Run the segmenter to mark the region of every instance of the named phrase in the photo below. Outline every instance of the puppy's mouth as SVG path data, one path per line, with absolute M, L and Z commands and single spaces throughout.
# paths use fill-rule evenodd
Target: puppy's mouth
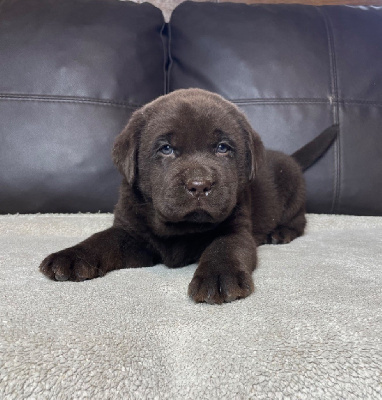
M 198 210 L 189 213 L 175 222 L 176 221 L 166 221 L 165 225 L 172 230 L 173 234 L 174 233 L 178 232 L 182 234 L 186 233 L 190 233 L 205 232 L 215 228 L 217 224 L 216 222 L 210 214 L 202 210 Z
M 204 210 L 195 210 L 185 215 L 182 221 L 186 222 L 203 223 L 213 223 L 214 221 L 213 217 L 207 212 Z
M 202 209 L 196 209 L 184 215 L 179 215 L 175 217 L 174 215 L 166 216 L 161 213 L 159 213 L 162 220 L 165 224 L 196 224 L 194 225 L 201 224 L 212 224 L 216 222 L 210 213 Z
M 214 219 L 208 212 L 201 209 L 197 209 L 182 216 L 177 218 L 163 218 L 162 220 L 165 226 L 167 226 L 174 233 L 178 232 L 183 234 L 186 233 L 204 232 L 213 229 L 217 223 Z

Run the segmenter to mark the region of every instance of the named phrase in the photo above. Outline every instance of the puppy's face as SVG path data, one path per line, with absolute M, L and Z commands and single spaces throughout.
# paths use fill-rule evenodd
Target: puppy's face
M 114 151 L 114 161 L 131 185 L 136 185 L 146 201 L 152 204 L 156 220 L 169 227 L 177 228 L 189 232 L 209 229 L 229 217 L 237 203 L 240 192 L 254 177 L 263 153 L 263 147 L 259 137 L 251 128 L 245 118 L 235 106 L 217 95 L 197 89 L 180 90 L 163 96 L 134 113 L 128 125 L 116 140 Z

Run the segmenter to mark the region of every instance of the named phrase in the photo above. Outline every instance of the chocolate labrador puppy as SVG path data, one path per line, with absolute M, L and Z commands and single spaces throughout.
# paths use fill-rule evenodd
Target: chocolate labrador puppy
M 113 159 L 123 177 L 119 199 L 114 212 L 114 222 L 111 228 L 93 235 L 81 243 L 48 256 L 40 265 L 40 270 L 49 278 L 59 281 L 80 281 L 105 275 L 109 271 L 124 268 L 140 268 L 162 263 L 175 269 L 198 261 L 198 266 L 188 289 L 189 296 L 195 301 L 219 304 L 248 296 L 255 290 L 251 274 L 257 263 L 256 247 L 265 243 L 288 243 L 303 234 L 305 226 L 305 191 L 302 170 L 317 160 L 335 140 L 337 129 L 334 125 L 291 157 L 276 151 L 265 151 L 261 139 L 238 108 L 218 95 L 199 89 L 177 90 L 161 97 L 134 112 L 128 124 L 116 140 L 113 149 Z

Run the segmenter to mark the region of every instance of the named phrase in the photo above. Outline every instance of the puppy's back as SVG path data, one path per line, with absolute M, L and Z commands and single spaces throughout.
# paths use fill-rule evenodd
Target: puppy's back
M 252 185 L 251 190 L 253 230 L 255 235 L 273 231 L 277 226 L 288 222 L 298 213 L 305 210 L 305 186 L 301 168 L 297 162 L 291 157 L 281 152 L 270 150 L 266 150 L 265 161 L 259 171 L 258 175 Z

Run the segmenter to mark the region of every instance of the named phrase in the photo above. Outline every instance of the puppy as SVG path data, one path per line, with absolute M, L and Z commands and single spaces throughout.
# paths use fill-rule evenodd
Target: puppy
M 265 151 L 261 139 L 238 108 L 218 95 L 199 89 L 187 89 L 176 91 L 158 98 L 135 112 L 126 127 L 116 139 L 113 150 L 113 160 L 123 177 L 118 203 L 115 208 L 113 227 L 92 236 L 79 244 L 50 255 L 41 262 L 40 270 L 51 279 L 59 281 L 80 281 L 101 276 L 115 269 L 148 267 L 160 263 L 175 268 L 197 262 L 198 266 L 188 289 L 188 294 L 194 301 L 219 304 L 247 297 L 255 290 L 251 274 L 257 263 L 256 247 L 265 243 L 288 243 L 303 234 L 305 226 L 305 190 L 302 170 L 317 160 L 336 138 L 337 126 L 330 128 L 292 157 L 276 151 Z

